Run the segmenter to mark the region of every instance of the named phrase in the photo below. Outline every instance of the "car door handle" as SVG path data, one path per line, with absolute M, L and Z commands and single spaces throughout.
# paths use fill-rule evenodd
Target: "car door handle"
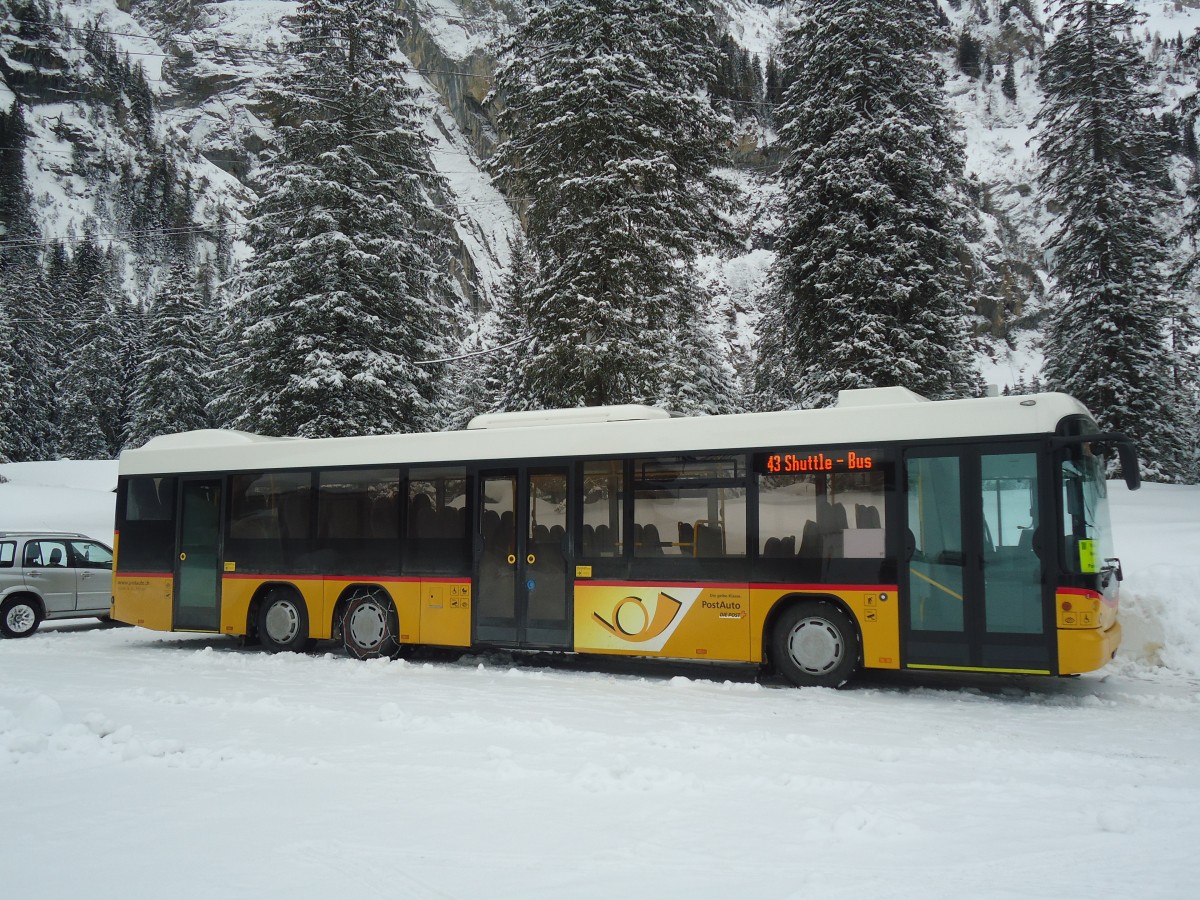
M 80 577 L 84 578 L 88 578 L 92 577 L 92 573 L 87 571 L 80 573 Z
M 27 570 L 25 574 L 31 577 L 36 577 L 41 575 L 40 571 L 36 570 Z

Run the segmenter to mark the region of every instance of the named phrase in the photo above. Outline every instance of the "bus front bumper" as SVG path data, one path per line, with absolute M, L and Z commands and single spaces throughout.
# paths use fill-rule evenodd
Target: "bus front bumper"
M 1121 641 L 1122 631 L 1120 621 L 1115 621 L 1108 629 L 1058 629 L 1058 642 L 1059 673 L 1064 675 L 1090 672 L 1101 668 L 1113 658 Z

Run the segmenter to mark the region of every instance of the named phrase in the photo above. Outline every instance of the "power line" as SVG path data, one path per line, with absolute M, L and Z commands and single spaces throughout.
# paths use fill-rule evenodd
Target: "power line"
M 169 40 L 179 43 L 188 43 L 194 46 L 207 49 L 220 49 L 277 56 L 294 57 L 294 50 L 287 48 L 265 47 L 258 48 L 223 42 L 217 39 L 194 40 L 172 36 Z M 99 34 L 110 36 L 132 37 L 157 42 L 152 36 L 132 33 L 85 28 L 81 26 L 47 25 L 47 27 L 87 34 Z M 490 77 L 471 72 L 419 68 L 406 63 L 403 69 L 425 75 L 436 74 L 472 78 L 481 78 L 490 81 Z M 713 101 L 742 105 L 774 107 L 779 104 L 764 100 L 739 100 L 724 98 Z M 442 15 L 444 19 L 468 21 L 485 21 L 505 25 L 510 24 L 506 20 L 464 16 Z M 122 49 L 125 54 L 169 58 L 173 54 L 157 51 L 134 51 Z M 147 82 L 171 84 L 168 80 L 143 76 Z M 323 46 L 337 47 L 342 45 L 332 43 Z
M 37 155 L 75 156 L 75 151 L 52 150 L 41 148 L 24 148 L 0 146 L 0 151 L 16 151 L 25 149 Z M 214 163 L 226 163 L 233 164 L 246 163 L 250 161 L 249 157 L 228 157 L 210 156 L 199 150 L 199 155 L 203 160 Z M 429 170 L 430 175 L 459 175 L 480 174 L 483 170 L 479 168 L 467 170 L 443 170 L 434 168 Z M 423 170 L 410 169 L 405 171 L 418 172 Z M 115 145 L 120 149 L 122 145 Z
M 525 335 L 513 341 L 494 347 L 481 349 L 454 356 L 437 359 L 416 361 L 411 364 L 419 366 L 440 364 L 459 361 L 493 353 L 514 347 L 532 339 L 534 335 Z
M 225 230 L 242 232 L 250 229 L 264 215 L 248 221 L 217 223 L 206 225 L 195 224 L 186 226 L 118 231 L 94 231 L 81 236 L 50 239 L 31 239 L 19 238 L 0 241 L 0 248 L 21 249 L 30 249 L 58 244 L 76 244 L 91 240 L 125 240 L 130 238 L 159 236 L 166 237 L 179 237 L 191 235 L 208 235 L 212 232 Z M 534 198 L 502 198 L 497 200 L 474 201 L 447 206 L 435 205 L 431 208 L 449 214 L 464 210 L 484 206 L 509 205 L 513 203 L 530 201 Z M 264 214 L 272 217 L 289 215 L 291 210 L 282 210 L 276 213 Z
M 202 49 L 222 49 L 254 54 L 294 57 L 295 51 L 289 48 L 255 47 L 223 42 L 216 39 L 196 40 L 172 36 L 170 40 L 176 43 L 186 43 Z M 117 37 L 130 37 L 151 41 L 157 45 L 157 40 L 150 35 L 143 35 L 132 33 L 89 28 L 81 26 L 60 25 L 47 23 L 45 27 L 84 34 L 94 34 Z M 454 75 L 464 77 L 482 77 L 475 73 L 444 70 L 422 69 L 406 63 L 405 70 L 417 72 L 421 74 L 435 74 Z M 158 51 L 136 51 L 122 48 L 119 52 L 134 56 L 150 56 L 164 58 L 172 57 L 169 53 Z M 143 76 L 147 82 L 170 83 L 160 79 L 156 79 Z M 317 46 L 340 47 L 336 42 Z M 448 16 L 443 18 L 456 18 Z

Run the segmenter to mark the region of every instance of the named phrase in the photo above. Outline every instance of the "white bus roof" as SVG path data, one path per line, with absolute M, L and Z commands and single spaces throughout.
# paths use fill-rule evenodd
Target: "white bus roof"
M 815 447 L 854 444 L 866 447 L 889 442 L 1053 433 L 1064 416 L 1089 414 L 1081 402 L 1061 393 L 932 402 L 903 388 L 877 388 L 840 392 L 838 406 L 824 409 L 677 418 L 648 407 L 621 406 L 617 414 L 585 409 L 479 417 L 467 431 L 317 439 L 273 438 L 233 431 L 207 430 L 162 436 L 120 455 L 119 474 L 126 475 L 454 462 L 711 451 L 757 448 Z

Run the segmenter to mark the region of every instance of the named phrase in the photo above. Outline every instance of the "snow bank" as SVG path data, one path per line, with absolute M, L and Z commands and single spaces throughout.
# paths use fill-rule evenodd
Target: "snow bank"
M 114 532 L 114 495 L 117 479 L 117 463 L 113 461 L 62 461 L 0 464 L 0 476 L 8 480 L 0 485 L 0 530 L 46 530 L 79 532 L 111 545 Z
M 1164 667 L 1192 677 L 1200 677 L 1200 496 L 1200 486 L 1175 486 L 1146 484 L 1136 493 L 1128 491 L 1122 483 L 1110 483 L 1115 548 L 1127 576 L 1122 588 L 1121 618 L 1124 630 L 1123 643 L 1117 664 L 1136 667 Z

